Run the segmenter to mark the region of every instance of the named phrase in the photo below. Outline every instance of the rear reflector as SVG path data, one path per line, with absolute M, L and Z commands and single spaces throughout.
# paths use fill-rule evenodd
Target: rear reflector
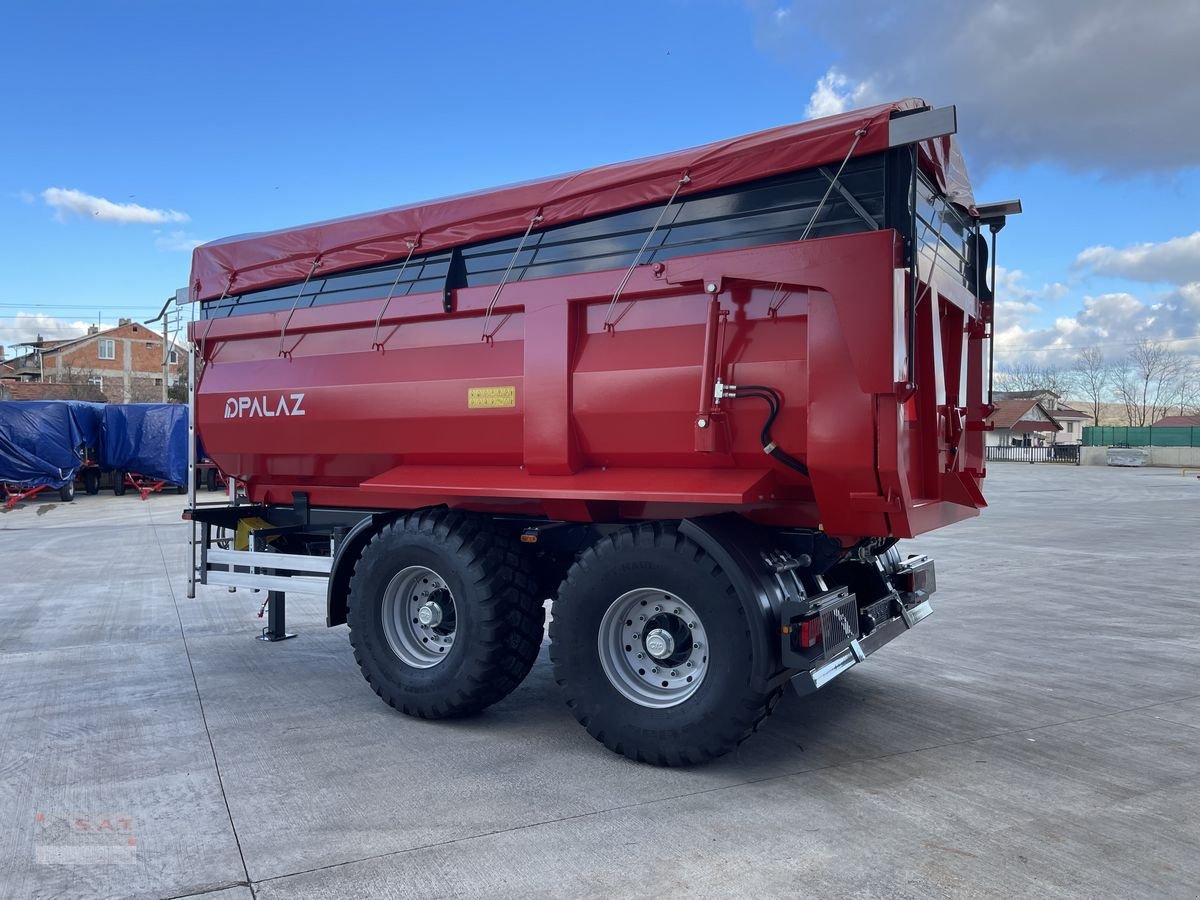
M 814 647 L 821 643 L 822 635 L 821 621 L 819 617 L 804 620 L 800 623 L 799 632 L 799 644 L 802 649 L 806 649 Z

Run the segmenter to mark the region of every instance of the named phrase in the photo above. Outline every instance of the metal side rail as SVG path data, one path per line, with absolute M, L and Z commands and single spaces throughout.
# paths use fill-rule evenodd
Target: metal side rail
M 873 653 L 929 616 L 933 611 L 929 601 L 925 600 L 907 609 L 900 603 L 900 615 L 881 624 L 864 637 L 852 639 L 847 647 L 832 658 L 809 670 L 801 672 L 792 677 L 791 682 L 797 693 L 802 696 L 811 694 L 835 678 L 864 660 Z
M 208 549 L 205 555 L 205 570 L 201 574 L 201 582 L 207 584 L 312 594 L 325 595 L 333 561 L 330 557 L 243 550 Z
M 198 583 L 267 591 L 268 624 L 262 631 L 259 640 L 275 642 L 296 636 L 286 630 L 286 594 L 326 595 L 333 561 L 331 557 L 281 553 L 259 550 L 234 550 L 204 546 L 201 555 L 202 560 L 198 573 Z

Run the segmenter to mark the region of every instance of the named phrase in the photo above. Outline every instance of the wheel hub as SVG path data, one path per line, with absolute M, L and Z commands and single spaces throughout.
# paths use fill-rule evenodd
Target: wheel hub
M 697 690 L 708 669 L 708 644 L 703 624 L 694 609 L 681 598 L 668 591 L 648 587 L 631 590 L 617 598 L 602 617 L 597 640 L 600 661 L 607 677 L 615 689 L 628 699 L 642 706 L 653 708 L 668 708 L 684 702 Z
M 438 603 L 431 600 L 426 602 L 420 606 L 417 613 L 418 623 L 423 626 L 432 628 L 442 623 L 443 615 L 443 611 L 441 607 Z
M 661 628 L 656 628 L 647 633 L 644 641 L 647 653 L 652 657 L 659 660 L 667 658 L 674 652 L 675 642 L 671 633 Z
M 385 635 L 392 650 L 401 661 L 416 668 L 430 668 L 444 661 L 454 643 L 457 627 L 457 613 L 454 596 L 438 572 L 423 566 L 408 566 L 392 577 L 384 593 L 381 615 Z

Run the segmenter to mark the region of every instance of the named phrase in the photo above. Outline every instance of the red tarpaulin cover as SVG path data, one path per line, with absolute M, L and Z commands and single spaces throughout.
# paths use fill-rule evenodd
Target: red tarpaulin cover
M 420 254 L 525 231 L 539 210 L 543 217 L 538 229 L 623 209 L 664 202 L 673 194 L 683 172 L 691 178 L 678 194 L 684 196 L 813 166 L 840 163 L 852 146 L 858 129 L 866 129 L 853 151 L 855 157 L 889 148 L 888 120 L 894 112 L 925 107 L 924 101 L 911 98 L 802 123 L 775 128 L 694 148 L 525 183 L 281 230 L 226 238 L 195 248 L 189 297 L 197 301 L 304 280 L 319 257 L 318 275 L 401 259 L 409 253 L 409 241 L 418 240 Z M 954 136 L 923 142 L 922 151 L 942 189 L 951 200 L 969 208 L 974 204 Z

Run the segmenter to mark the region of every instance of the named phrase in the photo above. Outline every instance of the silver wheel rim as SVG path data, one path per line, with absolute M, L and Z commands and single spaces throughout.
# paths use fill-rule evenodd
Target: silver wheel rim
M 407 665 L 418 668 L 430 668 L 443 662 L 449 654 L 456 635 L 457 613 L 454 597 L 443 578 L 433 570 L 423 566 L 409 566 L 398 572 L 390 581 L 385 590 L 381 611 L 382 623 L 386 638 L 393 652 Z
M 647 586 L 630 591 L 615 599 L 601 619 L 598 637 L 599 658 L 608 680 L 624 697 L 639 705 L 652 708 L 668 708 L 681 704 L 693 695 L 701 684 L 708 669 L 709 645 L 702 621 L 689 604 L 670 592 Z

